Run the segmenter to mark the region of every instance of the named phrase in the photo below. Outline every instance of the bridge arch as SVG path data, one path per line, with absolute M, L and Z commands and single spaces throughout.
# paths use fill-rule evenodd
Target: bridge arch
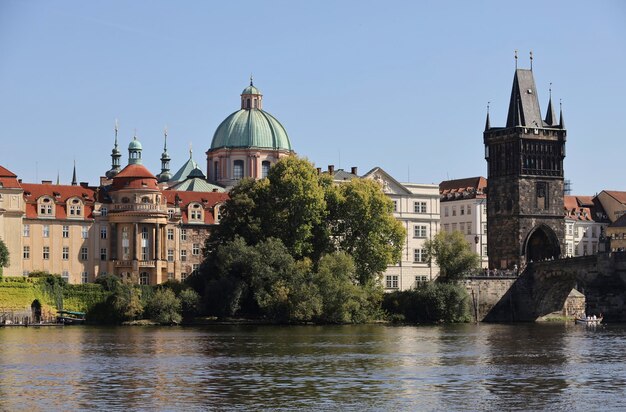
M 527 263 L 533 261 L 535 262 L 553 258 L 558 259 L 561 254 L 560 242 L 554 231 L 548 226 L 544 224 L 539 224 L 532 228 L 526 237 L 522 245 L 521 255 L 524 256 Z

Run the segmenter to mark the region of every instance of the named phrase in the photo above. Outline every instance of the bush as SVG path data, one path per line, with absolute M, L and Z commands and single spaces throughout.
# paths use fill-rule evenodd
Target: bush
M 118 276 L 111 274 L 107 274 L 99 276 L 95 279 L 95 283 L 102 286 L 103 290 L 112 292 L 116 290 L 121 284 L 121 280 Z
M 385 296 L 383 302 L 383 308 L 391 318 L 397 320 L 403 317 L 407 322 L 420 323 L 450 323 L 467 322 L 471 320 L 469 297 L 466 290 L 460 285 L 448 283 L 429 282 L 414 290 L 390 293 Z
M 188 320 L 199 314 L 200 312 L 201 299 L 199 294 L 192 289 L 185 289 L 180 292 L 178 297 L 181 302 L 181 313 L 183 319 Z
M 182 319 L 181 312 L 181 300 L 177 298 L 171 289 L 158 289 L 147 304 L 145 314 L 152 320 L 161 324 L 176 324 L 180 323 Z

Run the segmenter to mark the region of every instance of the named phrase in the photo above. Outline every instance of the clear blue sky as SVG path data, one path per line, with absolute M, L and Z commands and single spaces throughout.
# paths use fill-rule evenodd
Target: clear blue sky
M 28 182 L 59 177 L 68 184 L 75 158 L 79 180 L 95 184 L 109 167 L 115 118 L 119 119 L 123 166 L 134 128 L 144 148 L 144 165 L 159 173 L 163 127 L 168 125 L 172 169 L 176 170 L 188 157 L 189 144 L 193 143 L 194 159 L 206 169 L 205 151 L 209 148 L 214 131 L 222 120 L 239 108 L 239 96 L 251 73 L 264 95 L 264 108 L 283 122 L 296 152 L 323 168 L 330 164 L 346 169 L 358 165 L 360 174 L 378 165 L 401 181 L 436 183 L 446 179 L 486 175 L 482 136 L 487 102 L 491 101 L 491 126 L 504 126 L 514 70 L 513 51 L 519 49 L 519 67 L 528 68 L 528 51 L 534 51 L 534 73 L 544 114 L 551 81 L 555 103 L 562 99 L 568 136 L 565 172 L 576 194 L 593 194 L 603 189 L 626 190 L 623 169 L 626 141 L 626 2 L 620 1 L 245 1 L 96 1 L 1 0 L 0 9 L 0 163 Z

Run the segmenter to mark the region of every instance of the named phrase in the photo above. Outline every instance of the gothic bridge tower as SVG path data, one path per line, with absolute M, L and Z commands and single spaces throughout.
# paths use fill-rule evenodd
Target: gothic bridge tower
M 484 134 L 485 155 L 488 165 L 488 186 L 487 207 L 489 268 L 502 269 L 524 267 L 528 262 L 559 257 L 564 247 L 564 185 L 563 162 L 565 155 L 566 132 L 562 112 L 557 123 L 550 95 L 546 116 L 542 119 L 532 68 L 532 57 L 531 53 L 531 69 L 515 69 L 506 127 L 491 127 L 488 112 Z

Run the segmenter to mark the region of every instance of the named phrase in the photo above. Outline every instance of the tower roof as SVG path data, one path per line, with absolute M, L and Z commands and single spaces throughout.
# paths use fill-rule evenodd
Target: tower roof
M 524 69 L 516 69 L 512 89 L 506 126 L 506 128 L 519 126 L 530 127 L 543 127 L 538 97 L 532 70 Z
M 190 157 L 174 175 L 170 178 L 169 182 L 171 183 L 176 182 L 180 182 L 186 179 L 189 175 L 194 169 L 198 168 L 198 164 L 192 159 L 192 153 L 190 150 Z

